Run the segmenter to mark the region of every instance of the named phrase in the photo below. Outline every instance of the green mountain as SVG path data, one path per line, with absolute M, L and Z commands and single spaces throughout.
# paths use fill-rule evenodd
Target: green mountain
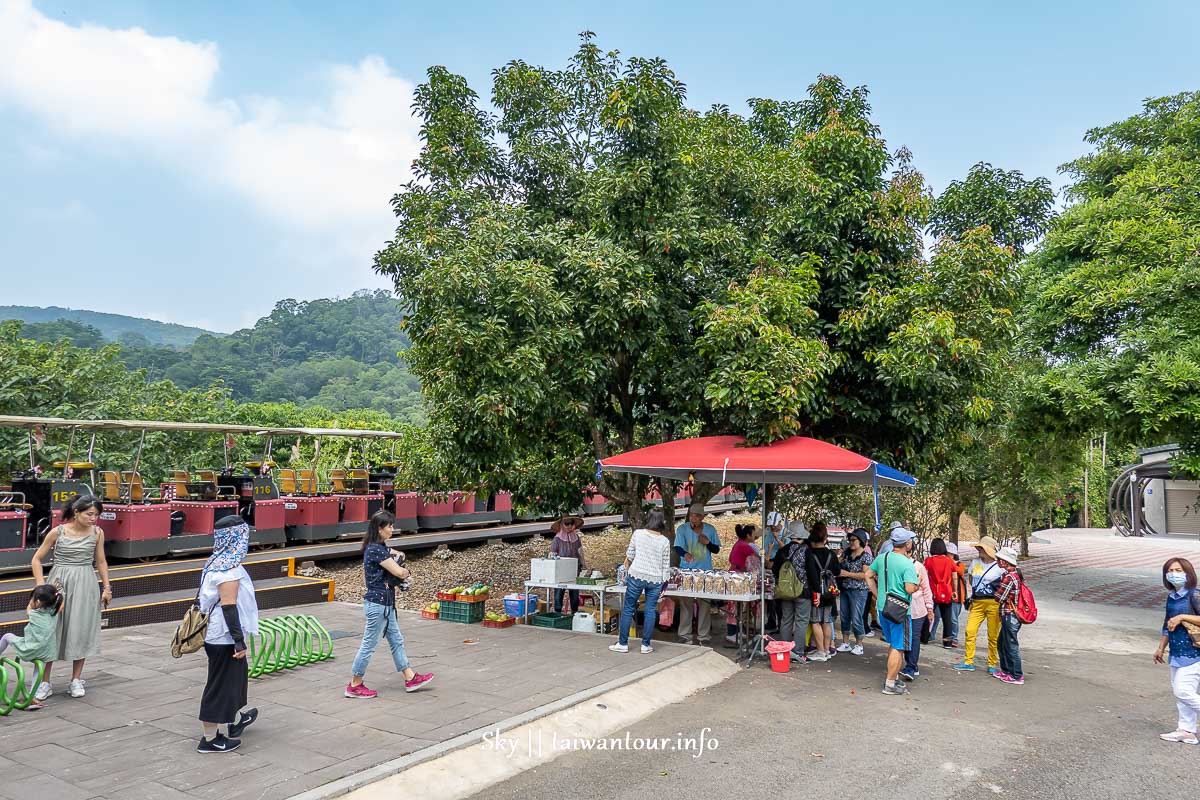
M 120 358 L 130 370 L 145 370 L 147 381 L 169 380 L 181 389 L 204 388 L 217 384 L 227 388 L 235 401 L 260 403 L 293 402 L 302 407 L 319 407 L 338 412 L 354 409 L 375 409 L 402 421 L 420 423 L 426 418 L 418 380 L 409 373 L 399 354 L 410 345 L 400 328 L 403 316 L 395 297 L 387 292 L 362 290 L 346 298 L 302 302 L 291 299 L 279 301 L 269 316 L 260 319 L 254 326 L 225 335 L 190 329 L 198 334 L 184 346 L 154 346 L 131 331 L 120 336 Z M 23 325 L 20 338 L 50 341 L 69 339 L 75 347 L 98 348 L 108 343 L 108 338 L 93 324 L 57 318 L 52 322 L 34 322 Z M 124 317 L 131 322 L 153 322 Z M 4 307 L 0 307 L 0 319 L 5 318 Z
M 17 319 L 27 323 L 23 331 L 27 336 L 41 340 L 56 339 L 61 331 L 54 325 L 62 319 L 95 328 L 107 342 L 129 342 L 145 345 L 172 347 L 186 347 L 202 335 L 218 336 L 222 334 L 198 328 L 123 315 L 58 307 L 0 306 L 0 320 Z M 77 329 L 66 334 L 79 346 L 90 346 L 77 340 L 73 333 L 80 333 Z

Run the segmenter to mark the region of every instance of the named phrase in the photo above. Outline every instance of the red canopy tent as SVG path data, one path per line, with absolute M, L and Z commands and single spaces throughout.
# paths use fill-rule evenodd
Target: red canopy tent
M 691 480 L 726 485 L 730 483 L 854 485 L 874 486 L 876 530 L 879 526 L 879 486 L 914 487 L 917 479 L 861 455 L 829 443 L 807 437 L 796 436 L 761 446 L 746 446 L 744 436 L 714 436 L 678 440 L 638 449 L 602 460 L 599 465 L 600 471 L 646 475 L 684 481 Z M 760 603 L 760 644 L 765 631 L 765 614 Z M 760 559 L 760 586 L 765 586 L 765 559 Z M 762 529 L 766 529 L 768 509 L 765 501 L 762 505 Z

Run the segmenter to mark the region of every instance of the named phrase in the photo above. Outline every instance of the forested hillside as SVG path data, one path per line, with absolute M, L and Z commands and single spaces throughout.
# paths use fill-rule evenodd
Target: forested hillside
M 402 316 L 394 297 L 385 291 L 360 291 L 347 298 L 309 301 L 284 300 L 254 326 L 226 336 L 203 333 L 185 348 L 152 346 L 126 338 L 120 345 L 119 357 L 130 370 L 145 370 L 148 381 L 169 380 L 181 389 L 206 388 L 219 383 L 229 390 L 233 400 L 241 402 L 291 402 L 303 407 L 322 407 L 333 411 L 368 408 L 384 412 L 400 421 L 419 422 L 425 418 L 418 383 L 398 356 L 409 344 L 400 327 Z M 45 342 L 68 338 L 75 347 L 99 348 L 107 343 L 100 329 L 62 319 L 54 323 L 25 325 L 20 336 Z
M 173 347 L 186 347 L 202 335 L 220 335 L 203 329 L 124 315 L 58 307 L 0 306 L 0 320 L 15 319 L 25 322 L 24 336 L 40 341 L 54 341 L 64 337 L 72 339 L 76 346 L 88 347 L 100 344 L 79 338 L 90 328 L 104 341 L 142 345 Z

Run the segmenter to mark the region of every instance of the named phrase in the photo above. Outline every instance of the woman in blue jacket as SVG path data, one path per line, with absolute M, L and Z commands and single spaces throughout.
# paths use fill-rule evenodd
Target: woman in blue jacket
M 1197 587 L 1197 577 L 1194 567 L 1187 559 L 1175 558 L 1166 562 L 1162 569 L 1164 586 L 1168 592 L 1162 638 L 1154 657 L 1155 663 L 1162 663 L 1169 657 L 1172 689 L 1177 701 L 1178 715 L 1177 730 L 1159 736 L 1163 740 L 1194 745 L 1200 744 L 1197 732 L 1200 719 L 1200 652 L 1183 623 L 1200 625 L 1200 591 Z

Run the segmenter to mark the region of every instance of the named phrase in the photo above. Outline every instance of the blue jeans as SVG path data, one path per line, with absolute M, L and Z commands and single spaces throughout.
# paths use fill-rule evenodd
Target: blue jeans
M 858 641 L 865 636 L 864 612 L 869 595 L 869 589 L 849 589 L 843 590 L 840 596 L 841 610 L 841 629 L 844 640 L 849 637 L 851 630 Z
M 648 646 L 657 620 L 657 605 L 663 587 L 662 583 L 651 583 L 640 580 L 632 576 L 627 576 L 624 602 L 619 627 L 619 644 L 628 645 L 629 632 L 639 599 L 644 591 L 645 597 L 644 620 L 642 628 L 642 644 Z
M 358 677 L 363 677 L 381 636 L 386 636 L 396 670 L 402 672 L 410 667 L 404 648 L 404 638 L 399 629 L 395 608 L 364 600 L 365 626 L 361 644 L 352 666 L 352 675 Z
M 999 667 L 1001 671 L 1015 678 L 1023 677 L 1022 663 L 1018 640 L 1018 634 L 1022 624 L 1015 614 L 1002 614 L 999 642 Z

